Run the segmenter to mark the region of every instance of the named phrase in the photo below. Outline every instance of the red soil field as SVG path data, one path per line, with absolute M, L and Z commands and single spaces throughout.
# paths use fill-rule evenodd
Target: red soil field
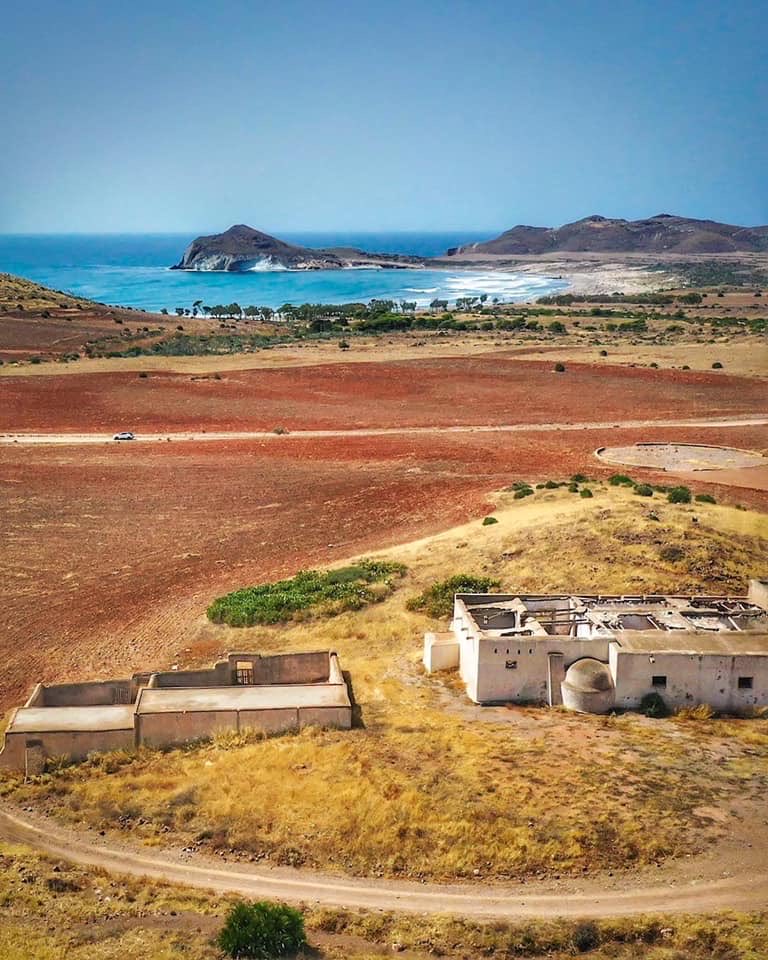
M 221 380 L 193 378 L 188 374 L 154 373 L 143 379 L 135 373 L 0 377 L 0 432 L 67 432 L 131 430 L 167 431 L 306 429 L 512 423 L 599 422 L 615 419 L 687 418 L 768 412 L 768 386 L 764 381 L 703 372 L 568 363 L 566 373 L 554 373 L 552 363 L 486 355 L 476 357 L 428 359 L 401 362 L 351 363 L 227 372 Z
M 553 433 L 306 439 L 271 441 L 95 447 L 0 447 L 0 506 L 4 519 L 4 544 L 0 562 L 2 600 L 0 708 L 21 702 L 34 682 L 126 674 L 134 669 L 167 665 L 184 656 L 209 601 L 222 592 L 426 535 L 489 511 L 488 494 L 518 479 L 562 478 L 580 470 L 597 477 L 614 471 L 594 458 L 593 449 L 616 440 L 609 430 L 587 430 Z M 685 429 L 622 430 L 622 443 L 652 438 L 730 444 L 743 447 L 765 446 L 764 428 Z M 718 498 L 767 506 L 768 493 L 718 489 Z M 703 480 L 696 489 L 715 489 Z

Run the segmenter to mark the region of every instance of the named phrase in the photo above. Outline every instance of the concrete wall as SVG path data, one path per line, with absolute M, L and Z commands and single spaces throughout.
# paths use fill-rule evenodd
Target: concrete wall
M 238 721 L 237 710 L 211 711 L 145 714 L 137 714 L 135 719 L 137 744 L 154 747 L 179 744 L 189 741 L 212 737 L 218 733 L 238 730 Z
M 637 708 L 644 695 L 656 691 L 671 708 L 707 704 L 717 711 L 737 713 L 768 704 L 768 657 L 762 656 L 657 652 L 638 652 L 616 649 L 612 654 L 612 672 L 616 679 L 616 707 Z M 739 677 L 752 677 L 752 689 L 739 689 Z M 666 677 L 666 687 L 653 686 L 653 676 Z
M 136 714 L 137 743 L 153 747 L 159 747 L 212 737 L 219 733 L 233 731 L 260 730 L 267 734 L 296 730 L 311 725 L 328 728 L 351 729 L 351 707 L 307 707 L 252 710 L 191 711 L 174 713 Z
M 428 674 L 437 671 L 454 669 L 459 666 L 460 654 L 459 642 L 453 633 L 425 633 L 424 640 L 423 662 Z
M 150 682 L 150 686 L 160 688 L 183 688 L 187 687 L 206 688 L 230 685 L 232 681 L 225 661 L 225 668 L 220 670 L 212 669 L 181 671 L 166 671 L 153 673 Z
M 481 640 L 478 645 L 478 665 L 476 699 L 478 703 L 503 701 L 536 702 L 547 702 L 549 698 L 548 682 L 550 654 L 562 654 L 564 670 L 575 661 L 585 657 L 592 657 L 604 661 L 608 660 L 608 640 L 585 640 L 563 637 L 500 637 L 495 639 Z
M 298 730 L 300 726 L 299 713 L 296 708 L 287 708 L 283 709 L 253 710 L 240 710 L 238 719 L 239 731 L 252 730 L 260 730 L 266 734 L 270 734 Z
M 328 652 L 310 652 L 253 658 L 254 684 L 263 685 L 267 684 L 272 685 L 317 683 L 328 681 L 330 666 Z M 237 655 L 230 655 L 230 662 L 245 659 Z
M 152 675 L 152 686 L 160 688 L 177 688 L 190 687 L 205 688 L 227 686 L 235 682 L 235 672 L 239 663 L 246 663 L 252 672 L 254 685 L 319 683 L 328 681 L 331 667 L 329 652 L 318 652 L 283 654 L 264 656 L 252 653 L 230 653 L 228 659 L 217 663 L 212 669 L 184 671 L 169 671 L 157 672 Z
M 98 681 L 90 682 L 42 686 L 42 703 L 33 704 L 28 701 L 27 706 L 33 705 L 50 707 L 73 706 L 87 706 L 110 705 L 116 703 L 127 703 L 131 702 L 133 692 L 131 680 L 120 680 Z
M 351 707 L 313 707 L 299 708 L 299 727 L 312 726 L 317 726 L 325 728 L 350 729 L 352 722 L 352 712 Z
M 749 602 L 756 604 L 764 609 L 768 609 L 768 579 L 750 579 L 748 589 L 748 594 L 747 598 Z
M 25 752 L 27 743 L 41 743 L 45 758 L 66 757 L 72 760 L 84 760 L 90 753 L 107 752 L 120 749 L 132 749 L 134 745 L 134 730 L 89 731 L 68 731 L 31 733 L 27 732 L 6 733 L 4 749 L 0 755 L 2 762 L 1 767 L 23 771 L 25 767 Z

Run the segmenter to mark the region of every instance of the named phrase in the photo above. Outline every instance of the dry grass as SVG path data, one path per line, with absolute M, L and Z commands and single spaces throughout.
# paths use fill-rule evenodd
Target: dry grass
M 173 960 L 181 956 L 193 960 L 224 960 L 212 942 L 231 899 L 139 879 L 110 877 L 90 869 L 49 861 L 23 848 L 0 843 L 0 955 L 5 960 L 97 960 Z M 436 955 L 457 958 L 477 957 L 564 960 L 577 954 L 589 960 L 730 960 L 765 957 L 768 952 L 768 926 L 765 915 L 751 914 L 704 917 L 644 917 L 597 922 L 561 921 L 519 923 L 479 922 L 435 916 L 418 916 L 313 908 L 304 910 L 310 946 L 306 956 L 321 960 L 367 960 L 397 951 L 408 960 L 425 960 Z
M 364 874 L 447 878 L 473 876 L 517 877 L 539 872 L 573 873 L 628 864 L 645 864 L 701 848 L 717 829 L 696 810 L 751 795 L 768 785 L 768 725 L 765 720 L 652 722 L 638 716 L 604 719 L 536 709 L 482 710 L 471 706 L 460 692 L 422 674 L 419 662 L 422 631 L 435 623 L 404 608 L 408 597 L 436 579 L 459 572 L 492 573 L 506 586 L 532 591 L 742 590 L 747 575 L 768 568 L 768 517 L 715 505 L 688 507 L 643 501 L 622 490 L 594 485 L 595 498 L 587 501 L 562 491 L 541 493 L 521 503 L 501 494 L 494 526 L 482 527 L 479 521 L 386 554 L 409 565 L 411 573 L 393 597 L 367 610 L 285 627 L 237 630 L 199 623 L 186 659 L 207 660 L 231 646 L 271 651 L 327 646 L 337 650 L 350 673 L 365 726 L 349 733 L 309 730 L 298 736 L 205 744 L 190 749 L 101 758 L 48 775 L 29 785 L 6 779 L 4 791 L 25 802 L 39 801 L 56 816 L 106 827 L 122 826 L 149 843 L 162 843 L 169 829 L 192 841 L 280 863 L 309 865 Z M 664 562 L 658 552 L 671 542 L 685 550 L 680 561 Z

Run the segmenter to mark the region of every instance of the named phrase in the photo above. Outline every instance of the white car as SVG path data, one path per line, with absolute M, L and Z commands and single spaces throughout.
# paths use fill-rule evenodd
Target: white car
M 113 439 L 117 441 L 130 440 L 135 440 L 135 435 L 131 432 L 127 431 L 123 431 L 118 433 L 114 435 Z

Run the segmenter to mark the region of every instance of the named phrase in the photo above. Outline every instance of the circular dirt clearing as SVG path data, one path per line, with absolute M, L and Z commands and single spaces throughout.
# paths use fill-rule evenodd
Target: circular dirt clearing
M 680 443 L 660 443 L 648 442 L 622 447 L 604 447 L 597 450 L 596 455 L 601 459 L 610 463 L 632 466 L 644 467 L 673 472 L 689 472 L 693 471 L 739 469 L 766 465 L 768 460 L 759 453 L 727 447 Z

